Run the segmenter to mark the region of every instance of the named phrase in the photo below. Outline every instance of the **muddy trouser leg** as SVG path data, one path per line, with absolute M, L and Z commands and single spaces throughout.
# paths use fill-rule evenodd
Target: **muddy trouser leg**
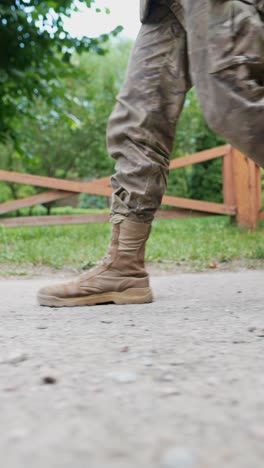
M 169 156 L 172 150 L 175 133 L 176 124 L 184 103 L 185 95 L 190 85 L 188 74 L 186 39 L 185 31 L 167 5 L 166 1 L 159 0 L 156 5 L 153 1 L 152 11 L 146 23 L 142 26 L 131 57 L 124 86 L 119 95 L 117 104 L 109 120 L 108 133 L 108 146 L 110 154 L 116 161 L 116 173 L 112 178 L 113 195 L 112 204 L 113 222 L 125 216 L 137 222 L 150 223 L 161 202 L 166 187 L 169 163 Z
M 194 0 L 183 0 L 187 33 L 190 69 L 191 75 L 205 116 L 211 128 L 228 140 L 232 145 L 254 160 L 260 165 L 264 167 L 264 0 L 238 0 L 228 1 Z

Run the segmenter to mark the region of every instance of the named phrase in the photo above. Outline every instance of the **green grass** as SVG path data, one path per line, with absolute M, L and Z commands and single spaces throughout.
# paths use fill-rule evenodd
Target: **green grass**
M 208 267 L 210 263 L 228 262 L 239 259 L 254 260 L 254 259 L 263 260 L 264 266 L 264 222 L 256 232 L 248 232 L 231 225 L 228 217 L 209 217 L 207 218 L 195 218 L 189 219 L 161 220 L 153 222 L 153 229 L 147 248 L 147 262 L 170 262 L 175 264 L 186 265 L 191 269 L 200 270 Z M 36 265 L 47 266 L 55 268 L 69 267 L 88 268 L 96 263 L 105 253 L 108 243 L 111 228 L 111 224 L 95 224 L 68 226 L 57 226 L 10 228 L 4 228 L 0 223 L 0 263 L 13 267 L 18 266 L 25 271 L 27 266 Z

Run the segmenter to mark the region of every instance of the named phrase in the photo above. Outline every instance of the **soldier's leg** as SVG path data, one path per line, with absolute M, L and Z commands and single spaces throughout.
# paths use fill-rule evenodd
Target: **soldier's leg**
M 113 178 L 113 221 L 112 240 L 107 254 L 100 265 L 70 282 L 44 288 L 37 294 L 40 305 L 57 306 L 75 306 L 114 302 L 119 304 L 144 303 L 152 301 L 152 294 L 147 273 L 144 266 L 144 257 L 145 245 L 150 233 L 150 224 L 156 210 L 160 204 L 166 185 L 170 153 L 173 143 L 176 123 L 182 107 L 186 91 L 189 86 L 186 64 L 186 40 L 184 31 L 164 0 L 159 0 L 152 8 L 148 21 L 142 28 L 132 55 L 125 85 L 119 96 L 118 104 L 109 123 L 109 146 L 112 156 L 117 159 L 117 173 Z
M 141 29 L 131 56 L 125 83 L 118 97 L 118 101 L 109 122 L 108 131 L 108 145 L 110 154 L 116 159 L 116 173 L 112 179 L 113 192 L 112 211 L 114 216 L 113 221 L 127 217 L 136 222 L 150 223 L 160 203 L 166 187 L 169 162 L 169 156 L 173 146 L 176 124 L 184 103 L 185 95 L 190 85 L 187 66 L 186 35 L 184 30 L 169 7 L 170 1 L 162 0 L 154 0 L 146 24 L 142 25 Z
M 264 0 L 250 0 L 216 1 L 204 0 L 183 0 L 184 4 L 191 74 L 202 108 L 210 126 L 218 133 L 227 139 L 231 144 L 256 161 L 259 165 L 264 166 L 264 24 Z

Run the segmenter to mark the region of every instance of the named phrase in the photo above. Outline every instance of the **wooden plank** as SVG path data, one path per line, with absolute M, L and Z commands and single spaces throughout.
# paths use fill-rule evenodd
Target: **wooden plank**
M 237 150 L 233 149 L 232 157 L 233 157 L 234 182 L 237 210 L 237 222 L 239 226 L 249 230 L 256 230 L 259 218 L 259 183 L 257 180 L 256 164 Z
M 112 194 L 112 190 L 110 182 L 110 177 L 106 177 L 88 182 L 79 182 L 34 175 L 0 170 L 0 180 L 8 182 L 31 185 L 41 187 L 64 191 L 68 191 L 72 193 L 85 193 L 110 197 Z M 174 169 L 186 166 L 186 165 L 201 162 L 218 157 L 222 156 L 227 152 L 229 147 L 227 144 L 216 148 L 204 151 L 173 160 L 170 164 L 170 169 Z
M 201 152 L 171 161 L 170 169 L 174 169 L 223 156 L 224 191 L 224 204 L 167 196 L 163 197 L 163 204 L 187 210 L 197 211 L 201 213 L 210 213 L 228 215 L 236 215 L 236 203 L 240 206 L 236 217 L 241 225 L 249 225 L 245 222 L 246 212 L 250 220 L 250 227 L 255 226 L 261 209 L 261 188 L 260 171 L 258 167 L 246 158 L 243 166 L 241 162 L 241 156 L 238 152 L 231 150 L 229 144 Z M 75 193 L 85 193 L 110 197 L 112 193 L 109 176 L 88 182 L 69 181 L 65 180 L 6 171 L 0 171 L 0 180 L 16 183 L 20 183 L 60 190 L 41 194 L 23 199 L 10 202 L 0 205 L 0 213 L 6 212 L 33 205 L 71 196 Z M 25 225 L 32 225 L 33 220 L 35 225 L 46 224 L 58 224 L 100 222 L 100 215 L 73 215 L 69 216 L 40 217 L 23 218 Z M 22 218 L 1 219 L 5 225 L 21 225 Z M 175 216 L 185 216 L 182 210 L 173 210 Z M 251 194 L 248 201 L 245 192 Z
M 170 196 L 164 196 L 162 202 L 163 205 L 174 206 L 178 208 L 182 208 L 192 210 L 201 211 L 209 213 L 221 214 L 226 215 L 233 215 L 237 212 L 235 206 L 231 206 L 223 204 L 215 203 L 211 202 L 201 201 L 190 199 L 181 198 Z
M 226 154 L 223 159 L 223 171 L 222 169 L 223 177 L 223 190 L 224 202 L 226 205 L 230 205 L 235 206 L 236 202 L 236 199 L 234 185 L 233 163 L 232 154 L 232 148 L 230 145 L 229 150 Z
M 160 219 L 171 219 L 184 218 L 203 217 L 207 217 L 212 215 L 207 213 L 209 212 L 203 212 L 187 210 L 182 209 L 180 210 L 160 210 L 156 213 L 155 218 Z
M 86 193 L 96 195 L 111 196 L 112 190 L 110 186 L 110 178 L 106 177 L 101 179 L 88 182 L 83 182 L 73 181 L 33 175 L 14 172 L 0 170 L 0 180 L 8 182 L 31 185 L 35 186 L 48 188 L 58 190 L 80 193 Z
M 225 156 L 225 155 L 229 150 L 230 146 L 228 145 L 224 145 L 215 148 L 203 151 L 175 159 L 170 162 L 170 170 L 179 168 L 184 167 L 188 165 L 195 164 L 207 161 L 207 160 L 211 160 L 216 158 Z
M 30 207 L 35 205 L 50 202 L 61 199 L 64 199 L 77 194 L 69 192 L 48 191 L 28 197 L 7 202 L 0 204 L 0 214 L 4 214 L 8 212 L 14 211 L 19 209 L 24 208 Z
M 6 227 L 47 226 L 48 225 L 65 225 L 99 223 L 104 223 L 109 222 L 110 218 L 110 214 L 106 213 L 101 214 L 72 215 L 62 215 L 40 216 L 17 217 L 7 218 L 0 218 L 0 225 L 4 225 Z M 159 210 L 156 214 L 155 218 L 160 219 L 192 218 L 193 217 L 208 216 L 208 212 L 198 212 L 186 210 Z
M 62 215 L 40 216 L 32 216 L 24 217 L 6 218 L 0 219 L 0 225 L 3 225 L 7 227 L 37 226 L 53 225 L 76 224 L 102 223 L 109 221 L 110 216 L 107 212 L 102 214 L 96 214 L 74 215 Z
M 208 213 L 230 215 L 235 213 L 234 207 L 208 202 L 204 202 L 173 197 L 163 197 L 163 204 L 184 208 L 186 210 L 172 210 L 171 212 L 164 210 L 160 210 L 157 215 L 160 218 L 188 217 L 197 216 L 199 211 L 202 216 L 208 215 Z M 89 214 L 85 215 L 63 215 L 41 216 L 35 216 L 12 218 L 0 218 L 0 224 L 11 227 L 20 226 L 48 225 L 63 224 L 80 224 L 100 222 L 105 222 L 110 219 L 108 214 Z
M 256 182 L 257 200 L 257 208 L 259 215 L 262 209 L 262 187 L 261 172 L 261 168 L 257 165 L 255 165 L 256 175 Z
M 250 159 L 249 170 L 249 175 L 251 183 L 251 188 L 254 192 L 254 197 L 255 199 L 254 204 L 256 212 L 256 220 L 258 220 L 260 212 L 261 212 L 262 204 L 261 183 L 261 171 L 260 167 L 251 160 Z

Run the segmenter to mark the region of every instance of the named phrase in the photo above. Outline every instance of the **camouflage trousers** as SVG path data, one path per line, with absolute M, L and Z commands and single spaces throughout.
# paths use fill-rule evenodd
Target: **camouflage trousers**
M 210 127 L 259 164 L 264 166 L 264 0 L 153 0 L 147 20 L 142 26 L 132 52 L 125 82 L 117 100 L 117 104 L 110 118 L 108 128 L 108 146 L 110 154 L 116 161 L 116 173 L 112 178 L 113 195 L 112 202 L 112 212 L 116 220 L 126 216 L 138 222 L 151 222 L 166 189 L 170 154 L 172 150 L 177 122 L 182 109 L 187 91 L 194 85 L 204 114 Z

